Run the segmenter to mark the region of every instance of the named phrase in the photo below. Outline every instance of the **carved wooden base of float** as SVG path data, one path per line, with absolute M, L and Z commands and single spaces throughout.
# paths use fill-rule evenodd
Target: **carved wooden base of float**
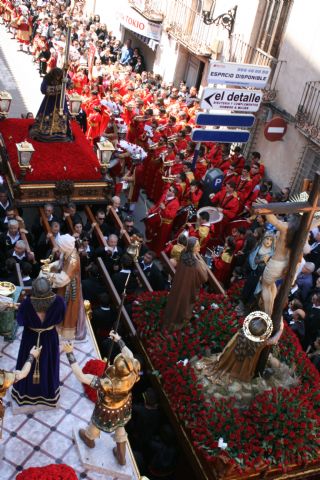
M 29 128 L 33 120 L 19 119 L 7 119 L 0 122 L 0 174 L 4 177 L 17 206 L 33 206 L 42 205 L 46 202 L 63 203 L 71 201 L 78 203 L 103 203 L 111 192 L 110 182 L 106 181 L 95 153 L 78 124 L 72 121 L 72 129 L 75 141 L 64 143 L 44 143 L 33 140 L 28 137 Z M 34 146 L 34 151 L 29 168 L 23 169 L 19 167 L 16 144 L 26 139 Z

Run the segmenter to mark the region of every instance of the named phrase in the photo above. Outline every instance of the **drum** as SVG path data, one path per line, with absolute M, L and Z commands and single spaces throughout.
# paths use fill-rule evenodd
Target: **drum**
M 200 214 L 203 212 L 208 212 L 210 217 L 209 220 L 210 224 L 220 223 L 223 218 L 223 213 L 219 211 L 218 210 L 216 207 L 207 206 L 200 208 L 197 212 L 197 218 L 199 218 Z
M 175 233 L 179 231 L 189 222 L 191 223 L 196 221 L 196 217 L 197 213 L 196 209 L 193 205 L 189 205 L 179 209 L 173 222 L 172 231 L 173 235 L 173 237 Z

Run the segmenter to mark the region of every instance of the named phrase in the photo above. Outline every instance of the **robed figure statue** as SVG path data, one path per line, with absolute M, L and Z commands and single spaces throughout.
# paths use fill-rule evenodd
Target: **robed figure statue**
M 197 237 L 190 237 L 187 242 L 187 246 L 181 255 L 168 298 L 167 304 L 164 313 L 164 327 L 169 330 L 173 330 L 181 328 L 189 322 L 192 316 L 193 307 L 198 297 L 200 288 L 208 279 L 207 266 L 200 255 L 200 245 Z
M 63 70 L 59 68 L 54 68 L 45 76 L 41 85 L 41 92 L 45 95 L 35 119 L 34 125 L 32 124 L 29 131 L 29 135 L 32 139 L 43 142 L 66 142 L 73 141 L 73 138 L 70 126 L 68 107 L 66 101 L 64 101 L 63 110 L 60 112 L 60 99 L 62 90 Z
M 257 311 L 249 314 L 245 319 L 242 327 L 229 341 L 222 352 L 200 360 L 195 365 L 196 370 L 206 377 L 212 383 L 223 384 L 227 384 L 234 381 L 247 382 L 251 382 L 255 376 L 257 366 L 261 352 L 268 345 L 276 345 L 280 338 L 283 330 L 283 321 L 279 331 L 272 336 L 273 324 L 271 319 L 265 312 Z
M 31 370 L 31 374 L 12 387 L 12 396 L 19 406 L 28 405 L 44 405 L 54 407 L 56 406 L 60 396 L 59 367 L 60 362 L 59 349 L 59 340 L 56 328 L 64 319 L 65 309 L 65 304 L 63 298 L 53 293 L 49 281 L 44 278 L 37 278 L 32 285 L 32 293 L 21 304 L 17 314 L 17 321 L 19 325 L 24 327 L 16 367 L 19 371 L 22 368 L 28 357 L 31 347 L 35 345 L 42 348 L 41 354 L 33 365 Z

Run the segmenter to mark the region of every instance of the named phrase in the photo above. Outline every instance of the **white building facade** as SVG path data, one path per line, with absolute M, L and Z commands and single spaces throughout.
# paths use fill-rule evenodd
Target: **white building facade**
M 320 58 L 316 53 L 320 35 L 318 20 L 320 16 L 320 2 L 299 0 L 122 0 L 115 2 L 103 0 L 87 0 L 87 12 L 94 10 L 115 34 L 125 40 L 131 37 L 133 45 L 139 47 L 144 56 L 147 69 L 161 75 L 166 82 L 174 82 L 177 86 L 182 79 L 190 86 L 194 85 L 199 89 L 207 85 L 208 67 L 211 59 L 271 66 L 271 76 L 265 92 L 264 101 L 260 109 L 248 144 L 243 147 L 246 154 L 255 149 L 261 152 L 267 175 L 279 187 L 289 186 L 299 192 L 303 178 L 312 177 L 320 162 L 318 151 L 320 144 L 320 101 L 320 83 L 319 78 Z M 281 141 L 272 142 L 266 139 L 264 132 L 266 122 L 275 116 L 281 116 L 287 123 L 287 131 Z M 208 20 L 204 22 L 204 11 L 207 11 Z

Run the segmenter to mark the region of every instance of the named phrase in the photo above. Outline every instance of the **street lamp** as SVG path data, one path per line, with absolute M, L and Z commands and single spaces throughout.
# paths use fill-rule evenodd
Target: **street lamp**
M 213 15 L 215 4 L 215 0 L 204 0 L 203 3 L 202 16 L 203 14 L 203 20 L 206 25 L 210 25 L 213 24 L 217 25 L 221 25 L 228 30 L 230 36 L 233 30 L 234 25 L 236 16 L 237 6 L 227 12 L 220 15 L 213 19 Z
M 81 106 L 81 104 L 83 100 L 81 96 L 76 92 L 73 93 L 68 95 L 68 98 L 70 106 L 70 113 L 72 117 L 76 116 L 79 114 Z
M 5 118 L 8 114 L 10 109 L 12 98 L 12 96 L 6 91 L 0 91 L 0 118 Z
M 110 141 L 106 140 L 105 141 L 97 143 L 97 155 L 101 168 L 102 173 L 105 173 L 106 169 L 109 167 L 111 156 L 115 149 L 113 145 Z
M 31 170 L 31 159 L 33 154 L 35 150 L 32 144 L 26 141 L 16 144 L 17 149 L 18 153 L 18 162 L 21 172 L 22 177 L 25 177 L 27 170 Z

